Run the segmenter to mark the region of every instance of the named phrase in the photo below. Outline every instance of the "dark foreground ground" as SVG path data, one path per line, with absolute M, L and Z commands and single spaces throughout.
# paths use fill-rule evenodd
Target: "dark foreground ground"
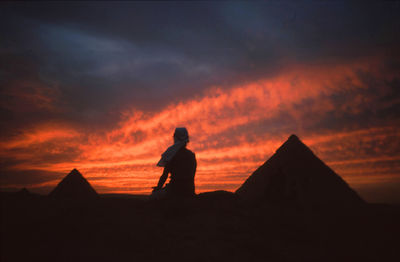
M 88 201 L 62 201 L 36 196 L 1 195 L 1 261 L 247 261 L 400 261 L 400 208 L 386 205 L 367 205 L 363 207 L 341 210 L 328 209 L 323 211 L 306 208 L 271 206 L 263 204 L 245 205 L 229 194 L 204 194 L 194 200 L 151 202 L 144 199 L 125 196 L 104 196 L 98 200 Z

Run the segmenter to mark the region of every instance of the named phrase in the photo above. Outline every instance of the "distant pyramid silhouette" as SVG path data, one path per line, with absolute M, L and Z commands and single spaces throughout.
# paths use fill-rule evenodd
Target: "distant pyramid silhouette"
M 19 198 L 20 197 L 24 198 L 33 196 L 34 194 L 31 193 L 28 189 L 24 187 L 25 188 L 23 188 L 20 190 L 16 192 L 16 194 Z
M 27 188 L 24 187 L 16 193 L 20 194 L 18 195 L 24 195 L 25 196 L 31 194 Z
M 73 169 L 67 176 L 62 179 L 62 180 L 56 187 L 49 195 L 50 197 L 59 198 L 82 199 L 88 199 L 97 198 L 98 196 L 97 192 L 95 191 L 89 183 L 82 175 L 77 169 Z
M 275 154 L 254 172 L 243 184 L 236 192 L 239 197 L 246 200 L 259 200 L 274 203 L 293 203 L 310 206 L 347 205 L 362 204 L 364 202 L 354 190 L 349 187 L 347 183 L 314 154 L 306 145 L 302 143 L 296 135 L 291 135 L 287 141 L 277 150 Z

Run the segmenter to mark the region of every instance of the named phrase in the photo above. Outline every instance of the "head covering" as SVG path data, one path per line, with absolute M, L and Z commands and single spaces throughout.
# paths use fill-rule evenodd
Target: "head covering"
M 175 129 L 174 136 L 174 144 L 167 149 L 162 155 L 161 158 L 157 164 L 157 166 L 163 167 L 174 157 L 177 152 L 189 142 L 189 137 L 187 129 L 184 127 L 180 127 Z

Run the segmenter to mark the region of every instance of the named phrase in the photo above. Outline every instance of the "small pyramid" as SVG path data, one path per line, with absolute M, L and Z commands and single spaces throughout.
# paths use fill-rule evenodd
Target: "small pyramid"
M 97 193 L 90 184 L 82 175 L 77 169 L 73 169 L 67 176 L 62 179 L 62 180 L 56 187 L 49 195 L 50 197 L 57 198 L 82 199 L 91 199 L 99 197 Z
M 23 195 L 27 195 L 31 194 L 27 188 L 23 187 L 19 192 L 18 190 L 18 194 Z
M 252 174 L 235 193 L 242 199 L 247 200 L 259 200 L 274 203 L 287 203 L 312 206 L 344 206 L 365 203 L 352 188 L 351 189 L 347 183 L 322 161 L 304 144 L 300 140 L 296 135 L 291 135 L 288 139 L 276 152 L 273 156 L 269 159 Z
M 24 187 L 25 188 L 23 188 L 20 190 L 16 192 L 16 196 L 21 198 L 25 198 L 33 196 L 34 194 L 31 193 L 28 189 Z

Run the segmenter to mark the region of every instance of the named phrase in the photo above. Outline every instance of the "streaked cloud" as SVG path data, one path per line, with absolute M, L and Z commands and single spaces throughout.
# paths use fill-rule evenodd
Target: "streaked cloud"
M 400 124 L 399 26 L 398 5 L 390 3 L 358 5 L 354 3 L 197 3 L 80 3 L 76 5 L 43 3 L 36 6 L 9 3 L 0 30 L 9 36 L 0 46 L 0 80 L 1 88 L 0 113 L 2 117 L 0 186 L 4 189 L 28 186 L 36 190 L 48 191 L 64 174 L 77 167 L 100 192 L 148 193 L 162 172 L 155 165 L 161 153 L 172 141 L 174 127 L 187 126 L 191 139 L 189 146 L 196 154 L 198 161 L 196 183 L 198 192 L 216 189 L 234 190 L 294 132 L 324 161 L 356 188 L 367 188 L 373 183 L 384 184 L 399 181 Z
M 324 68 L 306 67 L 294 67 L 275 77 L 229 88 L 213 87 L 195 98 L 170 105 L 158 112 L 150 113 L 132 108 L 121 112 L 121 121 L 106 132 L 94 133 L 80 133 L 72 127 L 50 124 L 37 127 L 1 144 L 2 149 L 6 151 L 4 157 L 10 156 L 23 161 L 9 167 L 10 170 L 41 170 L 45 172 L 65 173 L 77 166 L 89 179 L 94 178 L 92 183 L 106 192 L 124 191 L 135 193 L 148 193 L 151 186 L 155 184 L 161 171 L 155 165 L 161 153 L 172 141 L 172 134 L 175 127 L 186 126 L 189 130 L 191 138 L 190 147 L 196 154 L 198 161 L 198 169 L 195 182 L 199 191 L 209 190 L 219 184 L 221 189 L 234 190 L 283 143 L 290 133 L 296 133 L 329 165 L 346 179 L 360 185 L 367 182 L 371 174 L 375 180 L 378 173 L 383 177 L 398 173 L 400 168 L 399 143 L 400 130 L 389 121 L 388 126 L 370 127 L 367 123 L 350 126 L 341 119 L 362 114 L 371 106 L 371 101 L 375 101 L 388 92 L 368 94 L 369 87 L 360 79 L 360 72 L 390 82 L 395 76 L 389 71 L 386 76 L 375 72 L 380 65 L 373 60 L 369 63 L 365 62 Z M 325 129 L 321 126 L 314 130 L 316 124 L 331 119 L 340 119 L 334 129 Z M 362 100 L 353 100 L 345 96 L 340 105 L 336 105 L 335 96 L 339 93 L 363 96 Z M 43 185 L 55 184 L 59 177 L 49 178 Z M 353 178 L 364 174 L 364 182 Z M 386 165 L 380 166 L 380 162 L 390 162 L 390 168 Z M 69 161 L 65 161 L 68 153 L 72 154 Z M 58 154 L 62 155 L 60 159 L 54 157 Z M 53 161 L 49 159 L 48 155 L 53 155 Z M 68 152 L 69 147 L 76 149 Z M 382 108 L 375 108 L 378 112 Z

